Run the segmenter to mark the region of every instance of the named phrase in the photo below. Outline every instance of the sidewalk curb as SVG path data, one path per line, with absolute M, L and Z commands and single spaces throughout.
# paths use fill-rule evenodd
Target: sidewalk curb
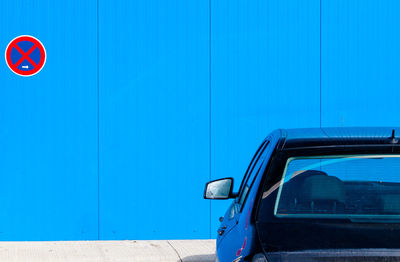
M 143 241 L 134 241 L 128 240 L 126 241 L 66 241 L 44 242 L 0 242 L 0 261 L 9 262 L 40 262 L 116 262 L 177 262 L 181 261 L 186 262 L 214 262 L 215 240 L 165 240 Z

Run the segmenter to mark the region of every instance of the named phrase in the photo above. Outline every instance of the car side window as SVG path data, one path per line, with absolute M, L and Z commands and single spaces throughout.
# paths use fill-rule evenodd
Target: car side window
M 239 195 L 243 194 L 242 193 L 245 182 L 250 174 L 252 169 L 258 158 L 258 157 L 263 149 L 266 142 L 265 140 L 259 147 L 253 157 L 245 173 L 244 177 L 242 181 L 238 193 L 239 191 Z
M 242 182 L 241 189 L 239 192 L 238 203 L 238 204 L 242 206 L 245 201 L 250 188 L 253 181 L 256 175 L 259 171 L 261 167 L 264 160 L 262 156 L 266 148 L 268 147 L 269 141 L 266 140 L 262 145 L 256 154 L 251 164 L 248 169 L 247 173 Z

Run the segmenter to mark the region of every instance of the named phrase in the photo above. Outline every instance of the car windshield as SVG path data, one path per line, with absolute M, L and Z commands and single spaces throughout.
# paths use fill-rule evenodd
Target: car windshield
M 336 219 L 347 218 L 353 221 L 361 220 L 378 221 L 396 220 L 400 219 L 400 155 L 340 155 L 336 156 L 294 157 L 288 158 L 275 203 L 274 214 L 277 217 L 308 218 L 328 218 Z

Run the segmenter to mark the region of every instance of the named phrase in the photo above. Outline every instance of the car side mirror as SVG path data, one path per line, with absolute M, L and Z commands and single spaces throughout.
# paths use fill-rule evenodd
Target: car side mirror
M 233 187 L 233 178 L 222 178 L 224 179 L 220 179 L 212 181 L 207 183 L 205 187 L 204 196 L 205 199 L 228 199 L 234 197 L 232 193 Z

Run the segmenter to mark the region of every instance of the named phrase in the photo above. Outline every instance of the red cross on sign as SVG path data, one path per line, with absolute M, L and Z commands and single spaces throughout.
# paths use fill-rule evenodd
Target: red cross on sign
M 46 59 L 46 53 L 45 49 L 43 45 L 39 40 L 34 37 L 25 35 L 14 38 L 9 44 L 6 49 L 5 54 L 5 59 L 8 66 L 13 73 L 23 76 L 31 76 L 37 74 L 43 67 L 45 63 Z

